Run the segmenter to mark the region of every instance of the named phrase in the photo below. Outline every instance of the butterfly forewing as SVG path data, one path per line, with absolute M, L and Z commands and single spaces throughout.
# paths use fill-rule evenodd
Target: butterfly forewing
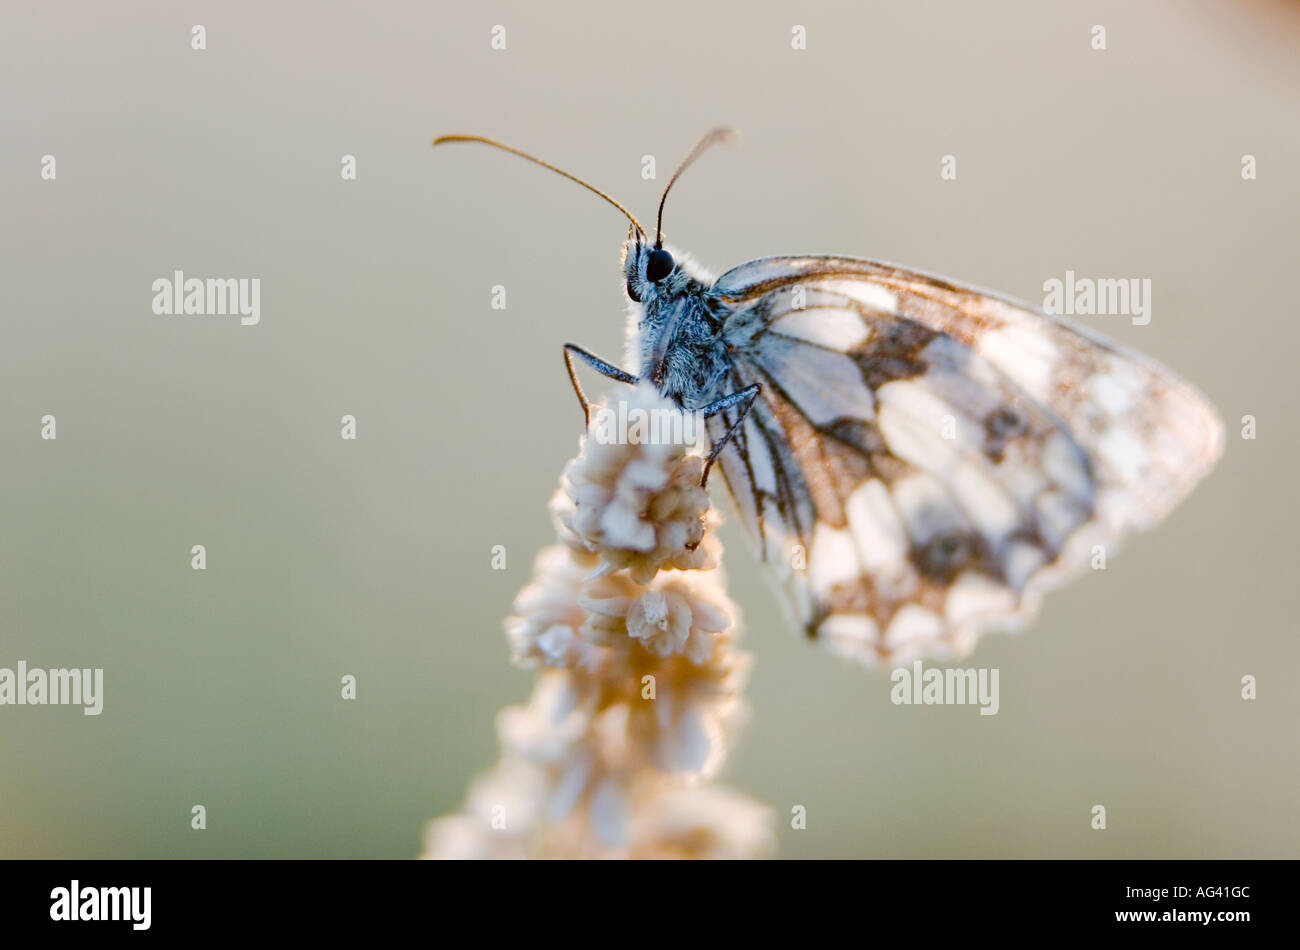
M 804 257 L 759 259 L 727 273 L 714 284 L 712 293 L 729 314 L 723 330 L 732 355 L 732 389 L 762 383 L 760 398 L 718 463 L 758 551 L 785 590 L 797 625 L 838 652 L 869 662 L 902 662 L 919 655 L 960 655 L 989 627 L 1008 627 L 1034 610 L 1037 592 L 1083 567 L 1095 545 L 1112 545 L 1126 529 L 1150 526 L 1171 508 L 1211 466 L 1221 450 L 1221 424 L 1203 397 L 1160 365 L 1022 305 L 898 267 L 845 258 Z M 739 418 L 733 410 L 709 421 L 714 440 Z

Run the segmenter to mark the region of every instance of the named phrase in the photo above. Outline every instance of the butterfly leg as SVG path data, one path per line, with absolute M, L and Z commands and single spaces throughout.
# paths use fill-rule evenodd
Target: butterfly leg
M 739 404 L 741 405 L 737 419 L 718 442 L 713 447 L 706 460 L 701 479 L 701 487 L 706 487 L 707 479 L 712 466 L 719 454 L 743 423 L 761 388 L 761 383 L 755 383 L 743 389 L 723 397 L 703 407 L 699 412 L 706 418 Z
M 590 402 L 585 395 L 577 376 L 572 356 L 576 355 L 598 372 L 611 379 L 632 385 L 638 383 L 636 378 L 573 343 L 566 343 L 563 348 L 566 367 L 572 385 L 583 410 L 585 423 L 590 424 Z

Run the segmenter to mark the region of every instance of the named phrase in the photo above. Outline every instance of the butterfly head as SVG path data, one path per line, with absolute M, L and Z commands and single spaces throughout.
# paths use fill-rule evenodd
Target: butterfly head
M 627 294 L 631 300 L 644 305 L 668 295 L 681 292 L 685 281 L 689 279 L 678 263 L 674 254 L 667 248 L 653 244 L 632 228 L 624 245 L 624 265 Z
M 624 249 L 627 294 L 634 302 L 649 305 L 652 300 L 666 296 L 677 297 L 694 289 L 700 281 L 688 274 L 674 254 L 663 245 L 662 236 L 663 211 L 668 194 L 683 172 L 712 145 L 734 140 L 737 134 L 730 128 L 717 128 L 706 134 L 695 146 L 678 167 L 666 186 L 660 199 L 653 246 L 634 218 Z

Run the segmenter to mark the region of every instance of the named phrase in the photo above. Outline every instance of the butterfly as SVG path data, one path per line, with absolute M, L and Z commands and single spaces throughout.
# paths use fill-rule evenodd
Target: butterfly
M 841 655 L 869 664 L 901 664 L 918 657 L 961 657 L 985 630 L 1018 626 L 1035 613 L 1041 592 L 1084 570 L 1130 530 L 1149 528 L 1166 515 L 1214 465 L 1223 450 L 1223 426 L 1205 396 L 1154 361 L 1020 302 L 910 269 L 869 260 L 830 256 L 769 257 L 747 262 L 715 278 L 662 241 L 663 203 L 680 174 L 708 148 L 735 135 L 719 128 L 702 138 L 671 177 L 660 201 L 654 242 L 625 207 L 587 183 L 526 153 L 478 136 L 445 136 L 433 142 L 480 142 L 518 155 L 573 180 L 617 207 L 631 221 L 624 250 L 631 370 L 623 369 L 574 344 L 564 344 L 565 366 L 585 412 L 590 405 L 575 374 L 575 357 L 608 378 L 630 384 L 648 381 L 677 406 L 706 418 L 709 447 L 705 480 L 715 461 L 755 550 L 776 582 L 794 627 Z

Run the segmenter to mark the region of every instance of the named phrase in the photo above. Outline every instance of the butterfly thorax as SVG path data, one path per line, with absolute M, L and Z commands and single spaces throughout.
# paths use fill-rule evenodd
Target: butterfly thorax
M 720 332 L 720 323 L 710 311 L 704 289 L 697 284 L 690 291 L 675 295 L 663 295 L 649 302 L 639 326 L 640 346 L 640 376 L 653 382 L 662 395 L 689 411 L 700 409 L 719 395 L 728 367 L 727 351 Z
M 634 350 L 639 377 L 653 383 L 661 394 L 687 411 L 698 410 L 721 395 L 730 364 L 727 348 L 722 336 L 722 323 L 711 300 L 711 279 L 704 275 L 692 273 L 689 265 L 682 260 L 669 276 L 653 284 L 644 280 L 644 253 L 640 262 L 633 257 L 629 267 L 629 291 L 635 291 L 636 311 Z

